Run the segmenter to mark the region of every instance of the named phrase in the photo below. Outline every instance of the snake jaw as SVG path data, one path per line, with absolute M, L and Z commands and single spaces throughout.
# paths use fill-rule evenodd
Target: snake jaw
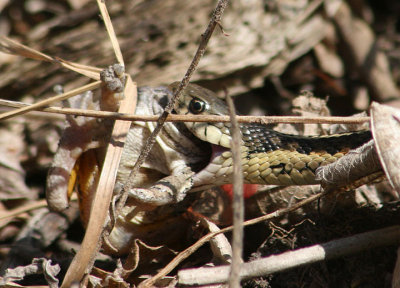
M 209 123 L 194 122 L 191 126 L 186 125 L 192 132 L 195 136 L 203 141 L 210 143 L 214 145 L 221 146 L 225 148 L 230 148 L 231 136 L 222 132 L 221 129 Z

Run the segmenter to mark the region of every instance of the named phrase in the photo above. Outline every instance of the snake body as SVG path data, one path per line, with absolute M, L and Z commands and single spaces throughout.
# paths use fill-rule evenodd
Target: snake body
M 334 162 L 352 149 L 357 148 L 371 139 L 371 131 L 363 131 L 325 136 L 301 136 L 285 134 L 269 129 L 265 125 L 254 123 L 241 123 L 240 128 L 242 136 L 241 153 L 244 181 L 247 183 L 281 185 L 296 185 L 317 184 L 315 177 L 315 172 L 318 167 Z M 207 186 L 231 183 L 233 168 L 230 146 L 231 137 L 229 131 L 230 123 L 185 122 L 187 128 L 198 138 L 211 144 L 213 152 L 209 164 L 203 169 L 194 175 L 194 189 L 203 188 Z M 218 98 L 212 91 L 191 83 L 179 99 L 174 108 L 177 114 L 229 115 L 225 102 Z M 174 83 L 168 87 L 172 90 L 176 89 L 178 84 Z

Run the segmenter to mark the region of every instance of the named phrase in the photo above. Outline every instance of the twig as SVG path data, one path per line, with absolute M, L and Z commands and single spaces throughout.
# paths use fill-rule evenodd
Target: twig
M 229 282 L 229 287 L 236 288 L 240 288 L 240 264 L 242 263 L 243 239 L 244 204 L 243 193 L 243 169 L 241 163 L 241 150 L 240 152 L 241 137 L 238 123 L 236 120 L 235 108 L 232 100 L 227 93 L 226 100 L 228 105 L 231 122 L 231 126 L 230 129 L 232 137 L 231 149 L 233 161 L 233 205 L 233 243 L 232 248 L 233 254 Z
M 27 286 L 23 286 L 18 284 L 14 282 L 10 282 L 12 281 L 8 282 L 3 286 L 1 287 L 6 288 L 16 288 L 20 287 L 23 288 L 27 287 Z M 49 285 L 36 285 L 38 286 L 34 285 L 36 286 L 28 286 L 30 288 L 49 288 Z M 4 278 L 0 277 L 0 281 Z
M 241 265 L 241 277 L 246 278 L 257 277 L 283 271 L 292 268 L 353 254 L 375 247 L 395 244 L 400 242 L 400 226 L 391 226 L 391 227 L 358 234 L 348 237 L 335 240 L 322 244 L 283 253 L 252 261 Z M 221 266 L 210 268 L 202 268 L 183 270 L 178 273 L 178 283 L 181 285 L 206 285 L 220 283 L 226 283 L 229 279 L 229 266 Z
M 45 207 L 47 206 L 47 203 L 45 199 L 41 200 L 40 200 L 30 203 L 26 203 L 28 204 L 21 206 L 23 207 L 17 207 L 11 210 L 8 210 L 0 212 L 0 220 L 3 220 L 9 218 L 15 217 L 21 214 L 26 213 L 30 211 Z M 77 196 L 73 195 L 70 200 L 71 201 L 77 201 Z
M 4 120 L 19 115 L 26 113 L 26 112 L 41 108 L 44 106 L 51 104 L 55 102 L 64 100 L 87 91 L 96 89 L 96 88 L 100 87 L 101 81 L 98 81 L 91 83 L 63 94 L 52 97 L 48 99 L 43 100 L 31 105 L 16 109 L 17 110 L 10 111 L 0 114 L 0 120 Z
M 6 210 L 1 212 L 0 215 L 0 220 L 4 220 L 5 219 L 14 217 L 19 215 L 36 209 L 43 208 L 47 206 L 47 203 L 45 199 L 37 201 L 21 206 L 23 207 L 18 207 L 11 210 Z
M 351 117 L 329 116 L 306 117 L 304 116 L 236 116 L 237 121 L 240 123 L 261 123 L 265 124 L 284 123 L 321 124 L 362 124 L 370 121 L 370 117 Z M 35 110 L 44 112 L 71 115 L 82 116 L 111 119 L 115 120 L 132 121 L 154 122 L 158 121 L 159 116 L 155 115 L 140 115 L 119 113 L 115 112 L 103 111 L 88 110 L 68 108 L 49 107 L 45 108 L 35 109 Z M 166 122 L 230 122 L 229 116 L 209 115 L 183 115 L 169 114 L 165 121 Z M 17 108 L 27 106 L 30 104 L 14 101 L 0 99 L 0 105 Z
M 204 236 L 191 246 L 186 249 L 178 254 L 171 262 L 158 272 L 153 278 L 149 279 L 147 283 L 152 284 L 163 277 L 169 273 L 174 269 L 183 261 L 191 255 L 197 250 L 204 244 L 206 243 L 212 238 L 221 233 L 225 233 L 231 231 L 234 227 L 230 226 L 216 232 L 210 233 Z M 280 209 L 276 211 L 266 215 L 253 219 L 244 222 L 243 226 L 255 225 L 254 224 L 275 218 L 280 217 L 283 215 L 296 210 L 318 199 L 326 194 L 325 192 L 321 192 L 299 202 L 289 207 Z
M 227 4 L 228 0 L 219 0 L 215 9 L 212 17 L 203 35 L 201 41 L 194 57 L 183 79 L 178 88 L 166 107 L 162 115 L 158 118 L 156 126 L 147 140 L 134 166 L 131 171 L 129 176 L 124 184 L 121 193 L 121 197 L 117 209 L 117 216 L 120 212 L 128 197 L 128 191 L 133 187 L 133 180 L 150 152 L 156 140 L 156 138 L 168 116 L 171 112 L 176 101 L 179 97 L 183 90 L 187 85 L 199 62 L 204 53 L 210 38 L 218 22 L 220 22 L 222 14 Z

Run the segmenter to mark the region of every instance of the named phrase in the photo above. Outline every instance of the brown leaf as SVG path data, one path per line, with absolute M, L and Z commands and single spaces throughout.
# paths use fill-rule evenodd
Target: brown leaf
M 381 164 L 390 183 L 395 190 L 400 194 L 400 164 L 399 160 L 400 156 L 400 110 L 386 105 L 381 105 L 375 102 L 371 106 L 371 124 L 372 132 L 375 142 L 377 152 L 381 162 Z

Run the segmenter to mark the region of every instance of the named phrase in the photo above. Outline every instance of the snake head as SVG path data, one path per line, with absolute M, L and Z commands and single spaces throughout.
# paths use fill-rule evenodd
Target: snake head
M 183 115 L 228 115 L 228 110 L 225 102 L 218 98 L 216 94 L 210 90 L 194 84 L 189 84 L 185 90 L 182 93 L 174 107 L 175 113 Z M 202 140 L 212 144 L 221 146 L 226 148 L 230 148 L 230 142 L 231 138 L 229 130 L 230 124 L 228 123 L 189 122 L 185 122 L 186 127 L 197 137 Z M 167 87 L 174 93 L 180 84 L 179 82 L 175 82 Z

